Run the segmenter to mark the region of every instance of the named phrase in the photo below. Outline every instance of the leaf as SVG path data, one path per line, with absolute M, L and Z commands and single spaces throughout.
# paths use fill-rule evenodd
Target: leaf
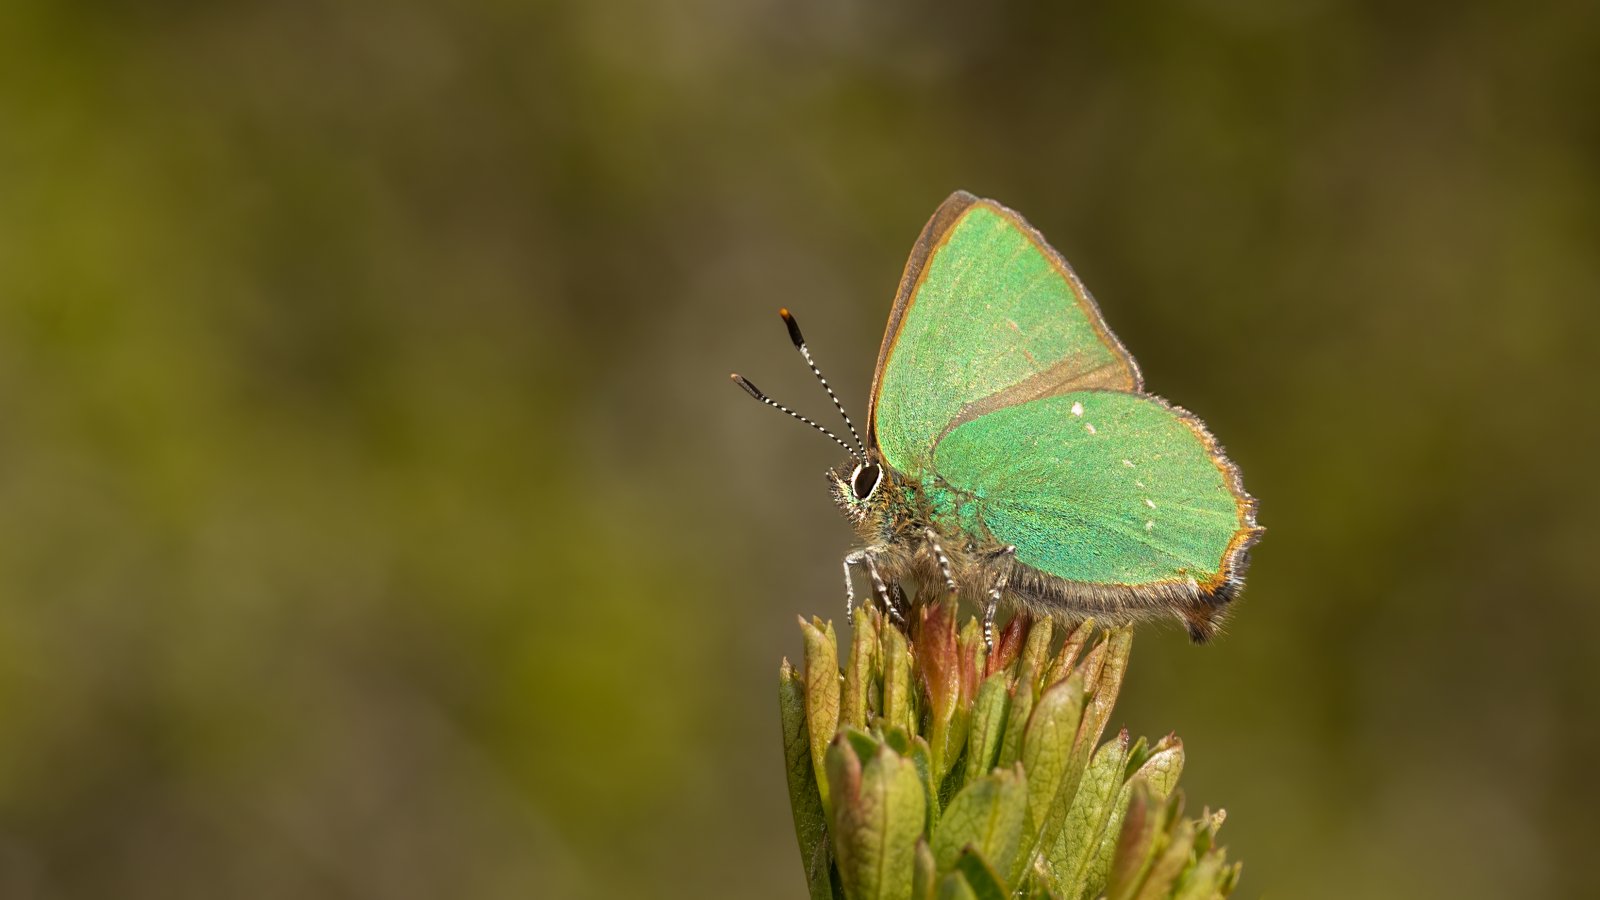
M 1019 670 L 1019 680 L 1028 684 L 1030 689 L 1036 697 L 1041 688 L 1041 682 L 1047 667 L 1050 642 L 1053 635 L 1053 620 L 1045 616 L 1035 621 L 1027 636 L 1021 657 L 1021 664 Z
M 915 766 L 922 781 L 927 802 L 927 816 L 922 828 L 923 834 L 931 834 L 940 816 L 938 793 L 939 786 L 934 774 L 930 748 L 926 740 L 919 735 L 911 738 L 909 747 L 905 754 Z
M 1022 862 L 1024 868 L 1041 847 L 1051 847 L 1064 820 L 1081 772 L 1073 766 L 1074 743 L 1085 702 L 1082 676 L 1076 674 L 1045 689 L 1031 715 L 1023 736 L 1021 760 L 1028 777 L 1028 810 L 1027 831 L 1029 838 Z M 1015 882 L 1023 872 L 1020 866 L 1009 873 Z
M 1020 678 L 1012 685 L 1010 707 L 996 765 L 1000 767 L 1007 767 L 1018 761 L 1021 756 L 1023 738 L 1036 696 L 1028 683 Z M 1027 671 L 1025 666 L 1022 674 L 1026 675 Z
M 1160 900 L 1170 897 L 1177 879 L 1185 869 L 1193 852 L 1196 827 L 1193 821 L 1179 822 L 1160 848 L 1139 891 L 1136 895 L 1136 900 Z
M 1027 626 L 1027 615 L 1019 613 L 1011 618 L 998 637 L 992 652 L 988 654 L 984 671 L 987 676 L 1008 669 L 1020 652 L 1023 634 Z
M 953 728 L 954 720 L 962 704 L 961 688 L 962 668 L 955 622 L 956 611 L 953 603 L 941 602 L 920 608 L 919 626 L 914 650 L 916 667 L 926 700 L 926 729 L 936 781 L 941 781 L 958 755 L 966 738 L 966 730 Z
M 1079 748 L 1086 752 L 1098 744 L 1117 698 L 1126 670 L 1131 649 L 1132 627 L 1122 627 L 1108 632 L 1105 640 L 1097 646 L 1085 663 L 1085 670 L 1089 669 L 1092 660 L 1093 670 L 1085 672 L 1088 701 L 1078 737 Z
M 913 880 L 913 900 L 931 900 L 935 895 L 936 883 L 938 876 L 935 859 L 925 837 L 917 841 Z
M 864 765 L 859 761 L 855 743 L 842 735 L 830 745 L 826 759 L 835 790 L 831 832 L 840 878 L 850 900 L 909 900 L 912 894 L 916 849 L 924 825 L 926 801 L 921 778 L 914 764 L 882 743 Z
M 1156 799 L 1164 799 L 1174 793 L 1185 762 L 1185 751 L 1181 739 L 1169 734 L 1155 745 L 1152 751 L 1130 775 L 1130 779 L 1143 779 Z
M 1009 712 L 1010 702 L 1007 673 L 999 672 L 990 676 L 979 689 L 973 709 L 963 782 L 969 783 L 986 774 L 998 765 L 998 755 Z
M 1111 814 L 1100 834 L 1098 845 L 1089 861 L 1084 884 L 1095 891 L 1108 882 L 1118 841 L 1122 831 L 1124 816 L 1131 813 L 1134 786 L 1141 786 L 1158 801 L 1166 798 L 1175 788 L 1184 761 L 1182 744 L 1171 734 L 1156 744 L 1153 752 L 1145 752 L 1142 738 L 1127 755 L 1129 761 L 1124 768 L 1131 769 L 1110 810 Z
M 1120 827 L 1121 807 L 1117 801 L 1127 802 L 1121 794 L 1124 783 L 1125 764 L 1130 744 L 1128 733 L 1123 729 L 1118 737 L 1104 744 L 1091 761 L 1074 798 L 1052 860 L 1059 878 L 1059 892 L 1068 897 L 1079 897 L 1088 893 L 1098 897 L 1103 887 L 1102 879 L 1090 882 L 1092 862 L 1108 829 L 1115 835 Z
M 1135 778 L 1130 785 L 1130 794 L 1125 816 L 1117 839 L 1107 882 L 1106 894 L 1107 900 L 1131 900 L 1152 862 L 1155 840 L 1163 825 L 1162 802 L 1152 795 L 1150 787 L 1143 778 Z
M 840 681 L 837 659 L 837 641 L 831 622 L 824 627 L 820 621 L 806 622 L 802 617 L 800 621 L 804 645 L 804 668 L 806 716 L 811 756 L 824 809 L 830 809 L 830 791 L 825 760 L 828 747 L 839 727 Z
M 884 685 L 882 724 L 884 728 L 900 727 L 911 733 L 916 732 L 916 720 L 912 687 L 912 660 L 909 647 L 905 637 L 898 628 L 890 626 L 882 629 L 883 645 L 881 649 Z
M 938 900 L 978 900 L 977 896 L 964 877 L 959 873 L 952 872 L 940 880 L 937 895 Z
M 876 679 L 880 618 L 870 606 L 860 606 L 854 612 L 852 639 L 841 704 L 840 724 L 864 729 L 868 727 L 869 699 L 871 686 Z
M 1220 888 L 1228 873 L 1224 851 L 1218 849 L 1207 853 L 1201 857 L 1183 874 L 1172 900 L 1211 900 L 1222 895 Z
M 931 845 L 939 869 L 943 872 L 952 868 L 963 851 L 970 846 L 993 864 L 1009 871 L 1020 853 L 1027 802 L 1027 782 L 1021 766 L 997 770 L 968 784 L 952 798 L 934 833 Z
M 985 648 L 980 627 L 976 619 L 970 616 L 958 635 L 958 652 L 961 664 L 961 708 L 968 708 L 975 696 L 980 682 L 980 676 L 985 670 Z
M 1094 620 L 1090 618 L 1078 623 L 1068 634 L 1055 658 L 1048 669 L 1045 680 L 1045 684 L 1053 684 L 1069 676 L 1079 655 L 1094 631 Z
M 785 758 L 789 792 L 797 840 L 800 846 L 809 894 L 812 900 L 832 900 L 833 894 L 830 878 L 831 855 L 827 838 L 827 821 L 814 771 L 805 719 L 804 681 L 785 658 L 780 668 L 779 694 Z
M 973 895 L 979 900 L 1007 900 L 1009 891 L 990 865 L 973 847 L 967 847 L 956 861 L 956 870 L 960 873 L 972 890 Z

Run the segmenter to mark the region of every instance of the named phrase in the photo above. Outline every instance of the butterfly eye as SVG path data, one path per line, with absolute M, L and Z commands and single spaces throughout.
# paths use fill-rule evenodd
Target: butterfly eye
M 865 500 L 869 498 L 876 488 L 882 476 L 881 468 L 872 464 L 857 466 L 852 478 L 852 490 L 857 500 Z

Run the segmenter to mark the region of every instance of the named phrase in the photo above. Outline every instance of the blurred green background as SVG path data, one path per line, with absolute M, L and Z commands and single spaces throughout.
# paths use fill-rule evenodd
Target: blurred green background
M 0 896 L 8 898 L 802 897 L 803 882 L 783 791 L 774 691 L 779 657 L 797 652 L 796 613 L 842 614 L 837 560 L 852 541 L 819 476 L 838 449 L 729 386 L 730 368 L 825 422 L 830 410 L 786 340 L 775 308 L 797 311 L 820 363 L 859 417 L 893 287 L 918 228 L 949 190 L 962 187 L 1018 207 L 1072 260 L 1158 392 L 1202 414 L 1240 462 L 1269 529 L 1227 636 L 1192 648 L 1177 629 L 1146 629 L 1117 718 L 1138 733 L 1186 738 L 1190 803 L 1228 808 L 1227 843 L 1246 864 L 1243 897 L 1574 897 L 1593 886 L 1597 687 L 1596 389 L 1600 387 L 1600 20 L 1591 4 L 1402 4 L 1206 0 L 1150 5 L 679 2 L 28 3 L 9 3 L 0 36 Z

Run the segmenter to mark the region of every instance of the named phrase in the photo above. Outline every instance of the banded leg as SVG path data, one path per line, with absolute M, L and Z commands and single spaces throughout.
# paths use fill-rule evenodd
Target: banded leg
M 875 593 L 884 608 L 896 621 L 904 623 L 904 619 L 890 597 L 888 587 L 877 567 L 874 556 L 868 548 L 851 552 L 844 558 L 843 569 L 846 587 L 847 619 L 852 617 L 855 597 L 851 575 L 852 566 L 861 565 L 865 566 L 873 583 Z
M 937 562 L 950 594 L 956 594 L 959 589 L 953 577 L 950 561 L 939 542 L 937 533 L 930 527 L 925 529 L 925 537 Z
M 865 555 L 865 551 L 853 551 L 843 559 L 843 572 L 846 591 L 846 621 L 853 621 L 853 611 L 855 595 L 851 570 L 852 566 L 860 563 Z
M 1003 588 L 1009 577 L 1009 571 L 997 576 L 995 582 L 988 591 L 988 603 L 985 610 L 983 629 L 985 645 L 988 652 L 993 652 L 993 627 L 996 610 L 1003 593 Z M 993 558 L 997 559 L 1001 557 L 1014 558 L 1016 550 L 1015 545 L 1009 545 L 994 553 Z
M 875 558 L 870 551 L 863 551 L 863 561 L 873 583 L 875 592 L 883 607 L 897 623 L 905 624 L 905 620 L 897 607 L 893 602 L 886 583 L 883 579 L 877 567 Z

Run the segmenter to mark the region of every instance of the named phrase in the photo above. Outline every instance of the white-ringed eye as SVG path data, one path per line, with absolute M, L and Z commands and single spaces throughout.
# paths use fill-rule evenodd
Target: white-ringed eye
M 870 498 L 881 481 L 883 476 L 882 469 L 875 464 L 868 463 L 856 466 L 851 478 L 851 488 L 856 501 L 864 501 Z

